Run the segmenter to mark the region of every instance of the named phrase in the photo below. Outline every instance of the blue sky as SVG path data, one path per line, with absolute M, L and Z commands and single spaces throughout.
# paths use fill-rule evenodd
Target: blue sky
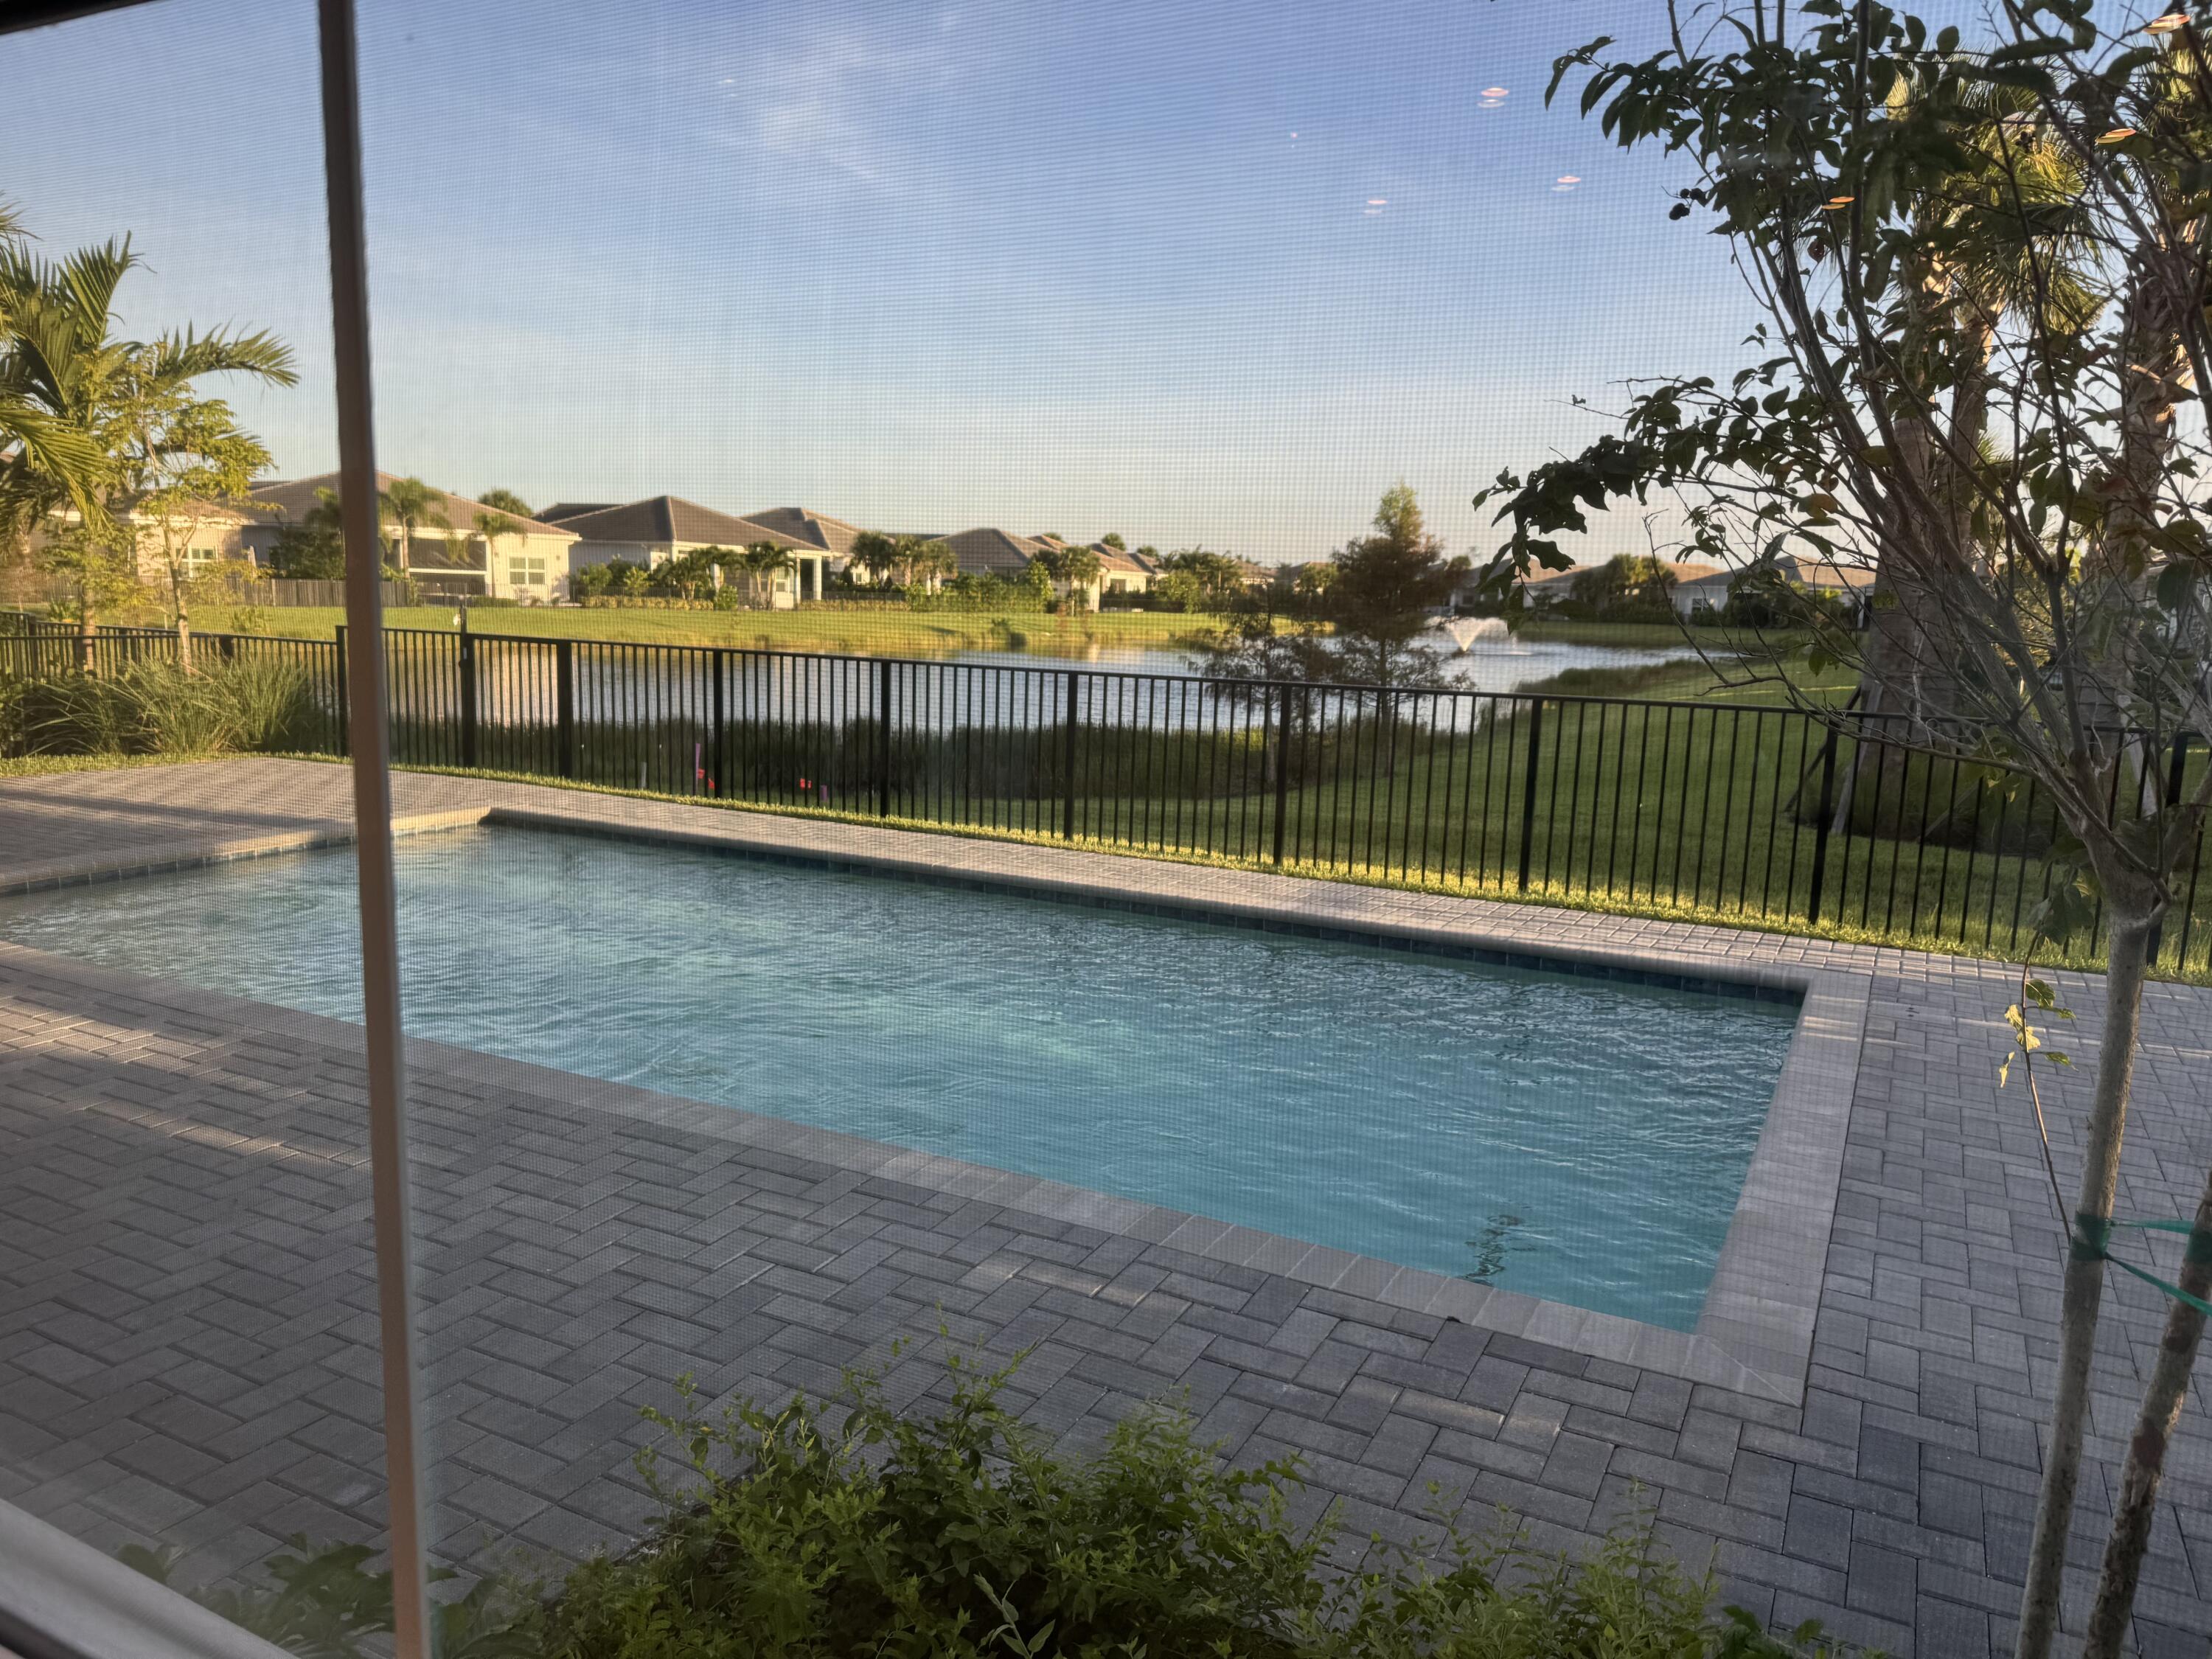
M 1625 158 L 1568 106 L 1542 108 L 1550 59 L 1632 9 L 1502 0 L 1393 3 L 878 4 L 361 0 L 380 462 L 462 492 L 505 483 L 534 502 L 677 492 L 733 511 L 800 503 L 872 525 L 948 531 L 978 523 L 1290 559 L 1318 556 L 1363 527 L 1382 489 L 1404 476 L 1456 551 L 1487 547 L 1468 498 L 1496 473 L 1595 435 L 1597 418 L 1567 404 L 1634 374 L 1728 366 L 1753 319 L 1718 242 L 1665 219 L 1669 173 L 1657 158 Z M 0 191 L 54 246 L 131 230 L 152 265 L 125 290 L 132 327 L 229 321 L 276 328 L 300 351 L 302 386 L 238 397 L 289 475 L 334 465 L 312 7 L 306 0 L 169 0 L 0 41 Z M 1627 525 L 1589 555 L 1641 540 Z

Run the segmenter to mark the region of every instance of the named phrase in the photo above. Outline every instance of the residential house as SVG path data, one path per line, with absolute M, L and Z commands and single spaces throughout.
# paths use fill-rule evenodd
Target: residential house
M 1034 538 L 1016 536 L 996 528 L 974 528 L 937 538 L 952 549 L 960 574 L 990 574 L 1008 581 L 1019 580 L 1044 544 Z
M 1807 557 L 1787 557 L 1778 562 L 1777 574 L 1790 586 L 1808 592 L 1839 594 L 1850 605 L 1856 626 L 1864 626 L 1871 605 L 1875 573 L 1871 568 L 1833 565 L 1825 561 Z M 1683 570 L 1695 569 L 1702 573 L 1680 580 L 1671 594 L 1677 612 L 1686 618 L 1705 611 L 1718 611 L 1725 608 L 1731 586 L 1740 573 L 1711 567 L 1681 567 Z
M 477 515 L 499 513 L 478 501 L 448 491 L 434 510 L 442 523 L 428 522 L 414 526 L 403 550 L 397 531 L 387 523 L 383 532 L 391 559 L 421 592 L 444 597 L 489 597 L 545 604 L 565 597 L 576 533 L 542 520 L 497 514 L 517 526 L 513 532 L 488 539 L 475 529 Z M 337 492 L 341 475 L 335 473 L 257 486 L 252 493 L 257 517 L 239 532 L 256 562 L 266 565 L 279 534 L 288 526 L 301 524 L 321 504 L 323 492 Z M 376 474 L 380 494 L 398 481 L 395 474 Z
M 116 509 L 122 526 L 131 533 L 137 553 L 137 580 L 156 591 L 166 590 L 170 578 L 166 553 L 172 547 L 181 553 L 185 574 L 190 579 L 224 560 L 251 560 L 252 555 L 246 532 L 261 520 L 262 511 L 253 501 L 195 501 L 167 514 L 166 533 L 161 514 L 144 511 L 136 502 Z M 81 521 L 74 507 L 53 511 L 46 524 L 31 533 L 33 549 L 46 546 Z
M 1576 580 L 1603 568 L 1602 563 L 1574 566 L 1561 571 L 1535 570 L 1516 583 L 1529 612 L 1544 612 L 1571 599 Z M 1713 565 L 1695 562 L 1672 563 L 1667 567 L 1675 578 L 1675 586 L 1670 590 L 1676 609 L 1686 616 L 1691 613 L 1682 602 L 1682 594 L 1692 587 L 1702 593 L 1711 591 L 1698 585 L 1722 573 Z M 1461 614 L 1478 602 L 1477 594 L 1485 571 L 1479 564 L 1462 578 L 1455 588 L 1447 608 L 1452 614 Z M 1721 589 L 1724 602 L 1725 580 Z
M 802 507 L 775 507 L 744 515 L 747 522 L 760 525 L 825 556 L 830 572 L 842 570 L 850 562 L 854 544 L 863 532 L 860 526 Z
M 1138 594 L 1148 592 L 1161 574 L 1160 567 L 1151 558 L 1102 542 L 1091 544 L 1091 550 L 1099 556 L 1102 568 L 1101 596 L 1107 593 Z
M 574 557 L 578 567 L 620 559 L 650 568 L 699 549 L 718 547 L 736 550 L 759 544 L 775 546 L 791 554 L 793 568 L 776 574 L 769 598 L 773 608 L 790 609 L 801 600 L 822 598 L 832 556 L 827 550 L 765 524 L 727 514 L 672 495 L 663 495 L 629 503 L 565 514 L 561 525 L 579 538 Z

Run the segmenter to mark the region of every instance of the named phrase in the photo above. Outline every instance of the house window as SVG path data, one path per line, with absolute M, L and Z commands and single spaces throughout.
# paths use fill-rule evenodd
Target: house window
M 188 568 L 198 569 L 216 562 L 220 556 L 218 550 L 213 548 L 194 547 L 185 550 L 183 561 Z
M 547 566 L 545 557 L 539 556 L 530 557 L 517 557 L 509 562 L 509 579 L 512 585 L 520 586 L 543 586 L 547 580 Z

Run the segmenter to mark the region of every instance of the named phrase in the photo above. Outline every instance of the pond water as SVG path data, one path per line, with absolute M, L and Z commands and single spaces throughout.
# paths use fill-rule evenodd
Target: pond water
M 1686 646 L 1669 647 L 1623 647 L 1488 637 L 1478 639 L 1462 653 L 1445 641 L 1445 671 L 1456 689 L 1497 694 L 1508 694 L 1572 669 L 1635 668 L 1696 659 L 1696 653 Z M 1179 647 L 1096 646 L 1079 653 L 1043 653 L 1018 651 L 962 651 L 946 659 L 957 663 L 1030 669 L 1055 665 L 1079 665 L 1146 674 L 1189 676 L 1198 673 L 1192 652 Z
M 885 659 L 822 653 L 694 650 L 579 641 L 574 658 L 574 707 L 579 719 L 624 725 L 694 722 L 703 734 L 716 709 L 714 674 L 724 675 L 720 707 L 731 719 L 836 723 L 878 718 L 887 706 L 896 727 L 914 732 L 1051 726 L 1066 719 L 1072 694 L 1076 718 L 1086 723 L 1157 730 L 1231 729 L 1268 717 L 1267 700 L 1218 696 L 1203 678 L 1190 651 L 1167 647 L 1095 647 L 1079 655 L 974 649 L 932 659 Z M 1572 668 L 1634 667 L 1690 657 L 1690 653 L 1484 638 L 1447 660 L 1452 697 L 1417 691 L 1398 694 L 1391 704 L 1396 714 L 1437 731 L 1470 731 L 1492 714 L 1488 701 Z M 494 726 L 550 726 L 558 717 L 554 644 L 481 639 L 476 646 L 477 718 Z M 436 641 L 434 658 L 394 656 L 393 705 L 404 714 L 448 718 L 458 711 L 458 666 L 452 640 Z

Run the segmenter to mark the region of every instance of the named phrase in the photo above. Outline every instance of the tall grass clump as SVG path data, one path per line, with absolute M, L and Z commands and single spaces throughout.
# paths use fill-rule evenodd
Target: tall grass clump
M 317 745 L 327 722 L 311 678 L 298 666 L 272 663 L 225 665 L 188 674 L 169 663 L 139 662 L 107 675 L 72 673 L 0 681 L 0 754 L 50 756 L 100 754 L 198 756 L 221 752 L 305 750 Z

